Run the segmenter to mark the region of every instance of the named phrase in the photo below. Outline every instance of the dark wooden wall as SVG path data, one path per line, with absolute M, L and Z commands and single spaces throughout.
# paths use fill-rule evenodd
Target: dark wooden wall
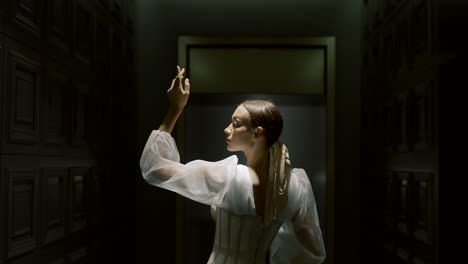
M 0 0 L 0 135 L 0 263 L 102 263 L 102 259 L 111 260 L 110 250 L 114 248 L 120 260 L 130 256 L 133 249 L 134 220 L 129 213 L 134 206 L 134 185 L 135 164 L 131 162 L 123 163 L 129 156 L 133 158 L 134 137 L 132 121 L 134 117 L 133 95 L 133 1 L 119 0 Z
M 451 90 L 455 88 L 453 79 L 460 79 L 459 61 L 466 47 L 462 46 L 460 40 L 462 10 L 467 10 L 463 1 L 419 0 L 364 0 L 362 16 L 362 80 L 361 101 L 362 105 L 361 158 L 362 175 L 361 179 L 362 254 L 365 263 L 447 263 L 447 255 L 440 257 L 439 218 L 440 179 L 445 177 L 448 182 L 452 176 L 440 169 L 440 157 L 451 154 L 448 150 L 442 154 L 440 147 L 446 145 L 451 133 L 440 136 L 441 123 L 446 122 L 448 116 L 441 114 L 441 93 L 445 94 L 447 98 L 457 95 Z

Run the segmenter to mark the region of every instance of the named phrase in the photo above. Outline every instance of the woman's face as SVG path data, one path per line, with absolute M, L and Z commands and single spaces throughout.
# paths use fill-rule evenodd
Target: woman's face
M 250 122 L 250 116 L 248 112 L 243 105 L 239 105 L 233 114 L 231 122 L 228 127 L 226 127 L 224 131 L 228 137 L 226 137 L 227 149 L 229 151 L 243 151 L 247 149 L 252 146 L 254 133 L 255 130 L 251 127 Z

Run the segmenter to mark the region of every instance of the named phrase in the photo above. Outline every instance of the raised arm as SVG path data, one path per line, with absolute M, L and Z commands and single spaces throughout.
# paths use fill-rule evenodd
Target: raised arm
M 167 92 L 169 101 L 169 108 L 163 121 L 158 130 L 152 131 L 143 150 L 140 160 L 140 167 L 142 175 L 146 182 L 152 185 L 172 191 L 198 202 L 210 205 L 223 205 L 223 199 L 237 173 L 237 156 L 232 156 L 217 162 L 211 162 L 200 160 L 192 161 L 186 164 L 180 163 L 179 153 L 174 138 L 170 135 L 178 118 L 182 112 L 188 100 L 190 88 L 190 84 L 188 79 L 185 80 L 185 87 L 182 86 L 183 75 L 185 70 L 177 66 L 177 75 L 172 82 L 171 86 Z
M 170 87 L 167 91 L 169 102 L 169 108 L 158 130 L 164 132 L 171 133 L 174 127 L 176 122 L 183 110 L 187 103 L 189 97 L 190 91 L 190 86 L 189 79 L 186 77 L 184 86 L 182 85 L 185 71 L 185 69 L 181 69 L 178 65 L 177 68 L 177 76 L 173 79 Z
M 180 159 L 175 140 L 169 133 L 155 130 L 150 135 L 142 153 L 140 161 L 140 167 L 142 175 L 146 182 L 151 185 L 169 190 L 177 193 L 195 201 L 206 204 L 220 206 L 223 202 L 223 198 L 237 174 L 237 157 L 234 155 L 223 160 L 215 162 L 211 162 L 200 160 L 195 160 L 185 164 L 180 163 Z

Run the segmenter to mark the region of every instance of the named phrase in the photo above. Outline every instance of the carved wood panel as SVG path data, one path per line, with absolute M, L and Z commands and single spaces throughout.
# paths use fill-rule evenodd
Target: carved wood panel
M 382 226 L 379 235 L 370 238 L 364 244 L 378 252 L 366 259 L 371 263 L 438 263 L 438 228 L 437 224 L 438 174 L 438 127 L 437 102 L 438 68 L 441 64 L 434 55 L 434 48 L 437 44 L 437 11 L 434 0 L 364 0 L 363 9 L 362 37 L 363 53 L 363 85 L 361 101 L 365 104 L 362 115 L 363 125 L 363 144 L 362 161 L 366 164 L 373 161 L 376 170 L 380 172 L 379 179 L 374 180 L 372 175 L 364 175 L 365 185 L 376 186 L 372 183 L 382 182 L 381 193 L 382 205 L 378 207 L 370 203 L 365 207 L 369 210 L 376 210 L 374 224 Z M 378 110 L 380 119 L 372 118 Z M 366 190 L 370 194 L 375 194 L 373 190 Z M 381 140 L 373 142 L 374 136 Z M 382 130 L 374 129 L 381 126 Z
M 91 225 L 98 225 L 103 219 L 103 206 L 104 198 L 103 185 L 104 187 L 103 180 L 103 175 L 104 171 L 99 167 L 94 167 L 90 168 L 89 187 L 89 193 L 90 199 L 89 199 L 91 219 Z
M 106 136 L 108 132 L 107 129 L 110 124 L 108 118 L 110 114 L 108 110 L 109 104 L 109 100 L 102 96 L 94 96 L 93 98 L 92 113 L 93 111 L 92 120 L 92 130 L 91 135 L 92 146 L 96 152 L 97 156 L 100 158 L 104 158 L 105 152 L 106 151 L 105 146 L 105 142 Z
M 8 188 L 8 214 L 7 257 L 12 258 L 33 251 L 37 248 L 38 237 L 37 222 L 38 218 L 37 216 L 39 196 L 38 189 L 38 174 L 36 169 L 18 168 L 7 168 Z
M 415 85 L 411 91 L 410 102 L 410 119 L 411 129 L 410 133 L 411 141 L 414 142 L 414 149 L 419 151 L 431 149 L 433 147 L 434 137 L 434 125 L 433 127 L 434 120 L 433 111 L 434 107 L 433 100 L 433 88 L 434 84 L 433 80 L 424 80 Z
M 40 83 L 40 62 L 37 54 L 9 39 L 7 43 L 8 50 L 6 63 L 8 68 L 6 88 L 7 92 L 8 103 L 7 107 L 8 111 L 7 116 L 7 143 L 14 144 L 36 144 L 39 140 L 39 117 L 40 113 L 39 109 Z
M 4 160 L 2 156 L 0 156 L 0 168 L 1 166 L 0 175 L 0 217 L 1 215 L 0 221 L 3 223 L 8 221 L 8 181 L 6 171 L 4 168 L 5 167 Z M 8 235 L 7 226 L 4 224 L 0 224 L 0 245 L 7 245 L 7 239 Z M 0 263 L 3 264 L 6 257 L 7 246 L 0 246 Z
M 4 0 L 0 0 L 0 33 L 3 33 L 4 31 L 4 25 L 5 9 L 5 5 Z
M 84 83 L 72 82 L 72 90 L 73 94 L 72 99 L 72 133 L 71 144 L 74 146 L 83 147 L 88 146 L 89 142 L 90 134 L 90 111 L 91 97 L 89 85 Z
M 394 106 L 389 103 L 388 103 L 383 106 L 382 112 L 383 132 L 383 140 L 386 152 L 391 152 L 393 148 L 394 142 L 396 141 L 394 138 L 395 133 L 394 135 L 395 126 L 394 128 L 395 120 L 394 122 L 395 115 Z
M 127 76 L 134 66 L 134 48 L 124 43 L 131 43 L 134 2 L 107 0 L 92 1 L 88 0 L 0 0 L 0 207 L 0 264 L 9 263 L 21 264 L 26 263 L 104 263 L 110 259 L 103 245 L 113 241 L 108 241 L 102 227 L 108 224 L 104 215 L 108 210 L 105 200 L 111 198 L 104 188 L 109 182 L 109 158 L 105 147 L 109 144 L 106 133 L 110 125 L 109 116 L 111 102 L 125 106 L 125 94 L 114 88 L 130 87 L 134 76 Z M 115 85 L 111 85 L 112 75 Z
M 71 182 L 70 187 L 70 203 L 69 207 L 71 211 L 70 216 L 70 232 L 75 232 L 80 231 L 84 229 L 88 226 L 87 221 L 87 211 L 86 204 L 87 200 L 86 196 L 88 191 L 87 185 L 88 172 L 87 168 L 81 167 L 69 168 L 69 178 Z
M 43 117 L 42 134 L 42 141 L 47 145 L 51 145 L 64 147 L 67 142 L 67 138 L 69 134 L 71 108 L 70 110 L 71 83 L 70 78 L 67 73 L 62 70 L 59 66 L 51 62 L 47 62 L 45 69 L 44 84 L 42 106 Z
M 394 57 L 395 51 L 394 44 L 394 38 L 392 30 L 391 29 L 387 31 L 383 38 L 383 66 L 382 64 L 383 79 L 385 82 L 389 82 L 395 78 L 395 69 L 394 64 L 395 66 Z
M 95 14 L 92 5 L 89 4 L 88 1 L 82 0 L 77 0 L 76 5 L 75 13 L 74 36 L 74 41 L 75 53 L 77 60 L 82 64 L 87 66 L 85 67 L 90 67 L 92 62 L 94 49 L 94 40 Z
M 409 39 L 410 37 L 408 9 L 404 8 L 399 11 L 397 21 L 396 21 L 394 30 L 395 32 L 395 67 L 399 78 L 404 78 L 408 73 L 409 68 L 410 64 L 410 44 Z
M 406 235 L 409 234 L 410 214 L 410 190 L 411 174 L 407 172 L 398 172 L 396 178 L 396 195 L 395 200 L 396 202 L 395 213 L 397 229 L 402 233 Z
M 413 206 L 414 210 L 413 211 L 414 216 L 412 225 L 413 227 L 413 237 L 418 240 L 426 244 L 432 244 L 433 234 L 433 225 L 432 221 L 433 215 L 432 216 L 433 208 L 432 196 L 433 194 L 433 174 L 429 172 L 414 172 L 414 193 L 412 198 Z
M 45 37 L 49 48 L 48 54 L 53 57 L 66 61 L 71 54 L 72 40 L 72 1 L 64 0 L 48 0 L 46 11 L 46 33 Z
M 4 117 L 6 102 L 5 86 L 4 61 L 4 38 L 3 34 L 0 33 L 0 138 L 4 138 L 5 137 L 4 132 L 4 125 L 5 117 Z M 0 140 L 0 153 L 2 152 L 2 148 L 1 144 L 3 144 L 3 140 Z
M 392 173 L 388 172 L 385 177 L 386 187 L 386 203 L 384 213 L 384 222 L 383 235 L 384 249 L 389 253 L 388 257 L 395 258 L 396 262 L 408 263 L 423 262 L 431 264 L 433 239 L 434 235 L 433 210 L 433 173 L 422 171 L 397 171 Z
M 60 258 L 55 260 L 54 259 L 51 263 L 50 261 L 50 264 L 65 264 L 65 258 Z
M 410 145 L 408 139 L 409 132 L 408 128 L 409 124 L 408 115 L 408 92 L 402 92 L 396 96 L 394 103 L 394 113 L 393 111 L 394 116 L 393 120 L 394 124 L 394 146 L 398 152 L 408 152 L 410 149 Z
M 25 44 L 37 49 L 40 49 L 40 42 L 41 34 L 43 1 L 37 0 L 13 0 L 11 1 L 6 1 L 6 31 L 10 37 L 11 36 Z
M 71 264 L 83 264 L 87 263 L 86 261 L 88 250 L 85 248 L 79 248 L 81 249 L 77 249 L 70 253 L 69 254 L 69 260 Z
M 110 29 L 110 25 L 104 20 L 98 19 L 96 25 L 96 70 L 100 72 L 109 72 L 110 56 L 110 33 L 111 33 Z
M 66 212 L 66 192 L 67 194 L 66 172 L 65 168 L 42 168 L 42 174 L 43 180 L 41 189 L 42 195 L 42 201 L 41 212 L 43 220 L 42 221 L 44 233 L 42 241 L 42 245 L 47 245 L 64 238 L 65 234 Z
M 413 55 L 413 62 L 416 67 L 422 66 L 430 61 L 433 51 L 433 45 L 431 40 L 433 36 L 432 24 L 433 20 L 431 16 L 432 8 L 432 0 L 413 0 L 412 2 L 413 4 L 411 10 L 411 52 Z

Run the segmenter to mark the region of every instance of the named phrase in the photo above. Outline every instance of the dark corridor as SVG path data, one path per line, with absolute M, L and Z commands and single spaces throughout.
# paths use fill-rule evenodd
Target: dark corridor
M 0 264 L 145 263 L 176 263 L 177 230 L 176 194 L 147 185 L 142 179 L 138 165 L 142 149 L 150 132 L 158 127 L 167 108 L 165 94 L 177 63 L 177 37 L 181 35 L 267 37 L 312 36 L 336 36 L 336 143 L 335 218 L 329 225 L 335 226 L 334 253 L 325 263 L 383 263 L 428 264 L 451 263 L 448 259 L 451 255 L 441 249 L 440 212 L 445 210 L 440 203 L 442 182 L 454 187 L 458 183 L 452 176 L 463 176 L 463 155 L 446 160 L 441 157 L 453 157 L 453 145 L 465 150 L 466 133 L 460 113 L 466 104 L 461 94 L 467 87 L 466 36 L 467 1 L 449 0 L 400 0 L 318 1 L 295 0 L 278 2 L 268 0 L 242 1 L 126 0 L 0 0 Z

